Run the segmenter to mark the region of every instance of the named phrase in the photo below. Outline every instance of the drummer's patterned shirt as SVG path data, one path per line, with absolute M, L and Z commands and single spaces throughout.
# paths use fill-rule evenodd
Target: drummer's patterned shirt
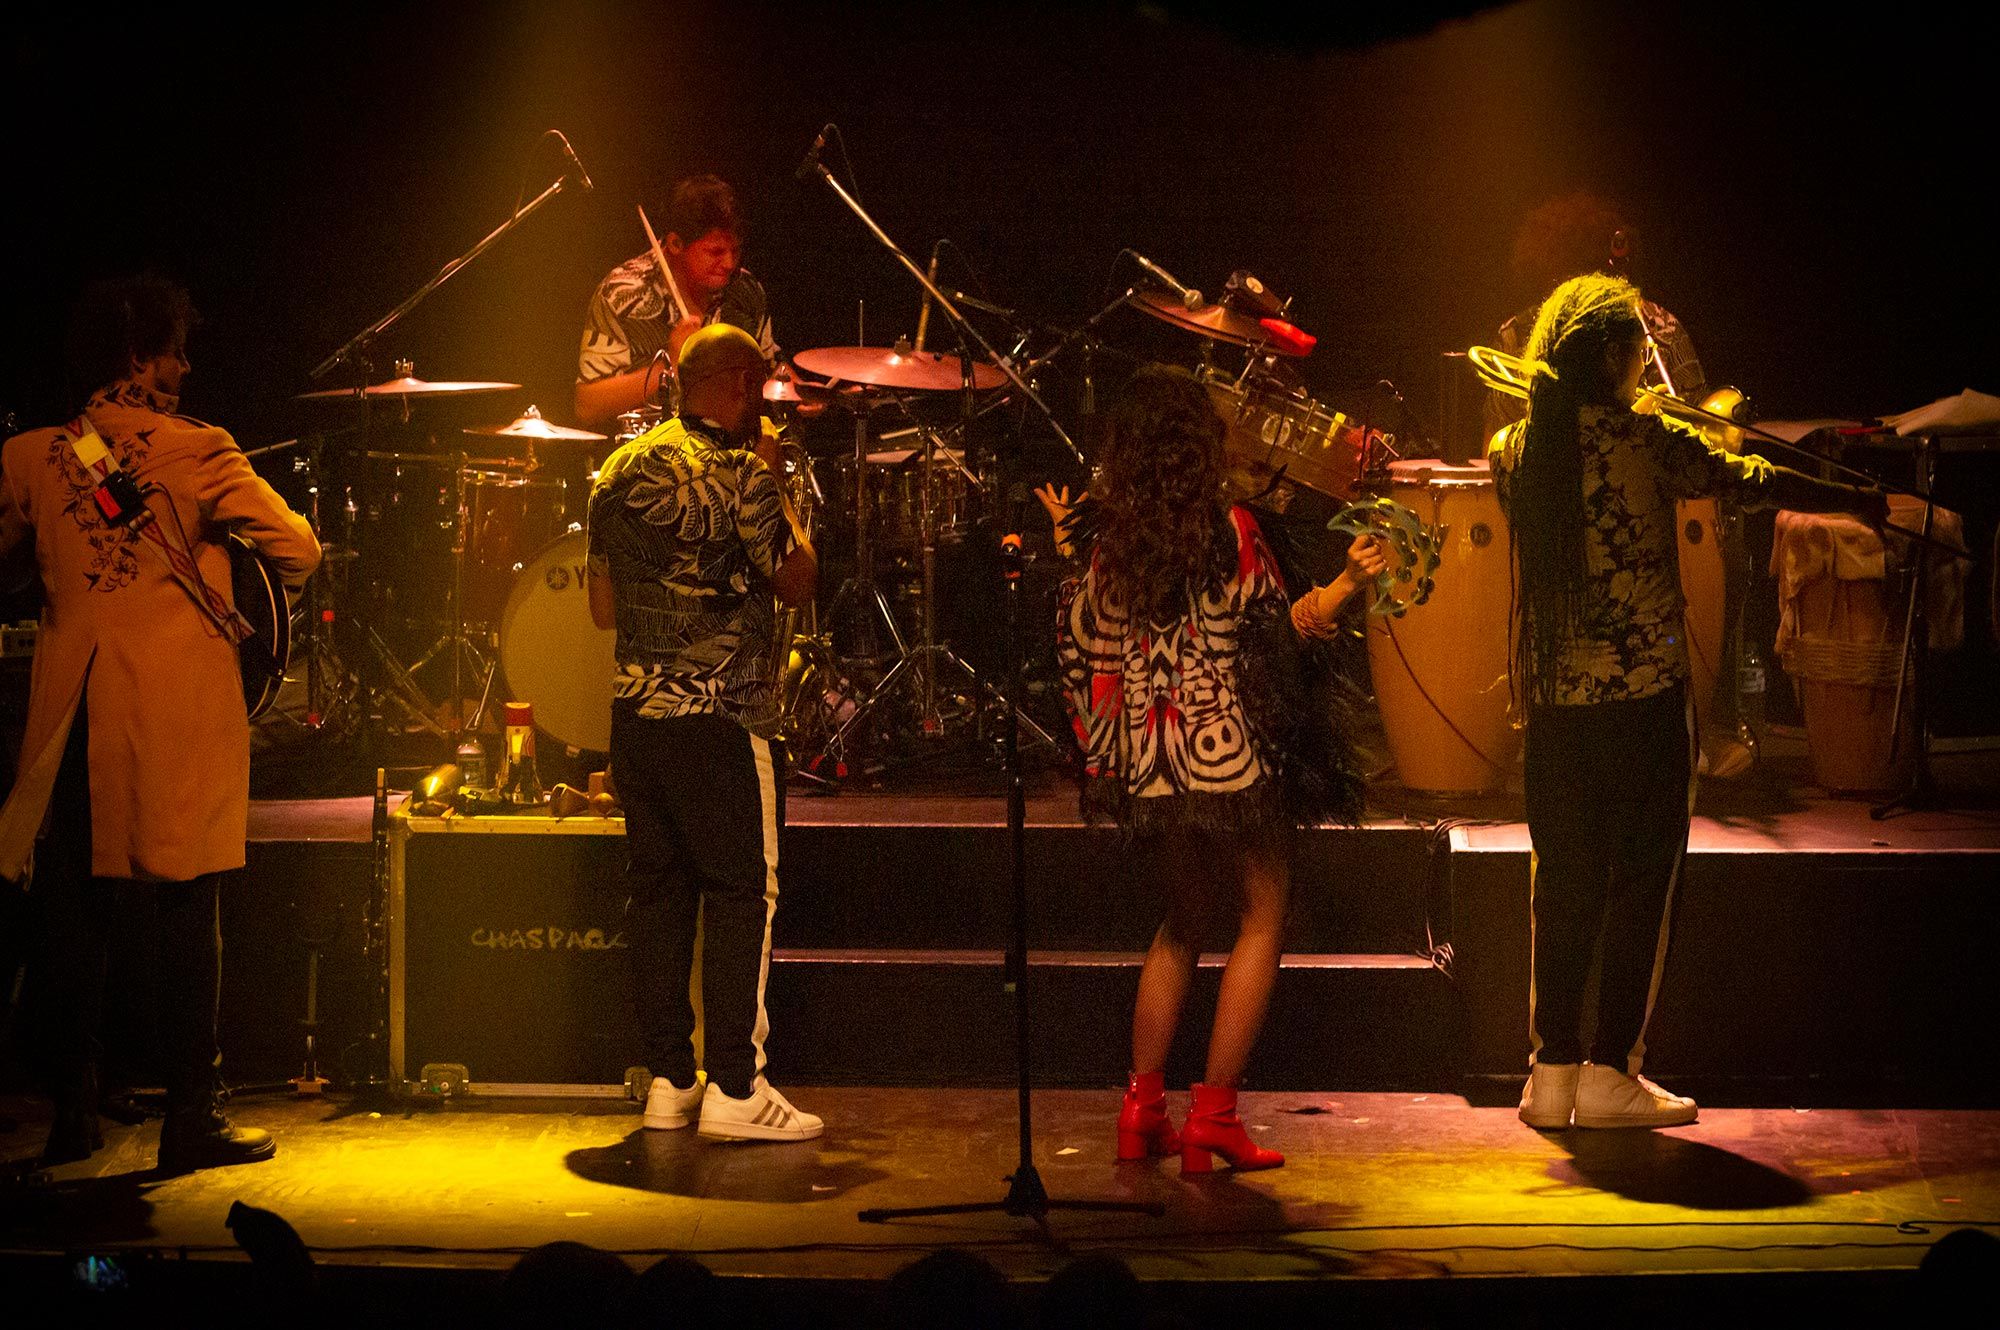
M 612 580 L 616 627 L 614 703 L 647 718 L 722 714 L 768 738 L 778 720 L 771 671 L 775 616 L 769 580 L 795 546 L 776 481 L 767 465 L 752 452 L 729 447 L 719 426 L 683 416 L 668 420 L 620 448 L 606 461 L 590 494 L 587 542 L 589 570 Z
M 1587 566 L 1583 628 L 1560 663 L 1549 697 L 1555 705 L 1580 705 L 1648 697 L 1688 680 L 1690 668 L 1679 562 L 1677 501 L 1699 497 L 1733 497 L 1748 507 L 1768 498 L 1777 469 L 1759 456 L 1733 455 L 1710 447 L 1697 431 L 1674 422 L 1620 408 L 1588 406 L 1580 414 Z M 1513 520 L 1511 477 L 1519 458 L 1525 422 L 1517 422 L 1497 434 L 1487 452 L 1502 509 Z
M 682 314 L 667 289 L 657 263 L 650 252 L 631 259 L 610 272 L 599 285 L 588 306 L 578 361 L 578 381 L 588 382 L 620 374 L 645 364 L 658 352 L 668 348 L 671 331 Z M 705 315 L 704 323 L 727 322 L 755 336 L 768 358 L 776 355 L 765 290 L 747 269 L 738 269 L 718 303 Z

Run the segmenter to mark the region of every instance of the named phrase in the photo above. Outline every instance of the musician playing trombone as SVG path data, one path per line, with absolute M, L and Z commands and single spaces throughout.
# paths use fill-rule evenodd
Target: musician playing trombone
M 1676 532 L 1677 500 L 1731 496 L 1744 505 L 1856 514 L 1880 524 L 1888 508 L 1881 492 L 1820 481 L 1753 455 L 1731 456 L 1679 422 L 1634 410 L 1649 349 L 1638 289 L 1620 278 L 1595 274 L 1564 281 L 1541 306 L 1525 351 L 1527 418 L 1498 432 L 1487 449 L 1500 501 L 1511 526 L 1516 572 L 1514 690 L 1526 702 L 1526 804 L 1532 843 L 1531 1073 L 1521 1101 L 1520 1118 L 1536 1128 L 1670 1126 L 1695 1122 L 1698 1106 L 1641 1076 L 1647 1024 L 1659 992 L 1691 817 L 1695 742 Z M 1594 1033 L 1587 1049 L 1581 1036 L 1583 990 L 1594 957 L 1602 963 Z

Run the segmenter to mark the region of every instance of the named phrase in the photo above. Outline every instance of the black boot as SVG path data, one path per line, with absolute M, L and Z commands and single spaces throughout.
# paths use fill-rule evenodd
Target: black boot
M 276 1155 L 276 1143 L 270 1133 L 261 1129 L 233 1127 L 212 1098 L 195 1108 L 171 1110 L 162 1126 L 157 1170 L 164 1174 L 180 1174 L 207 1168 L 263 1161 Z
M 98 1088 L 95 1068 L 86 1068 L 82 1073 L 72 1076 L 57 1094 L 54 1121 L 39 1161 L 41 1167 L 47 1168 L 84 1160 L 104 1145 L 98 1111 Z

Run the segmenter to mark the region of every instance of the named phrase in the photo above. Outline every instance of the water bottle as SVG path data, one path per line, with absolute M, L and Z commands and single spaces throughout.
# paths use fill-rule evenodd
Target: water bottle
M 468 735 L 456 748 L 455 761 L 460 770 L 463 786 L 483 791 L 489 789 L 486 753 L 476 736 Z
M 1759 749 L 1766 732 L 1765 698 L 1767 679 L 1764 659 L 1756 643 L 1746 640 L 1740 661 L 1738 684 L 1738 733 L 1754 750 Z

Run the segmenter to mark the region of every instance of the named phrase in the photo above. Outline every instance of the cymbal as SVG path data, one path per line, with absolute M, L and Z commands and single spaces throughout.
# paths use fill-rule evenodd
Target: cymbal
M 333 400 L 360 396 L 371 397 L 424 397 L 501 392 L 519 389 L 522 384 L 492 381 L 428 381 L 407 375 L 357 390 L 352 388 L 322 390 L 300 394 L 297 400 Z
M 827 390 L 821 386 L 781 377 L 773 377 L 764 384 L 762 394 L 764 401 L 797 404 L 823 404 Z
M 538 442 L 589 442 L 604 441 L 608 436 L 601 433 L 553 424 L 546 421 L 536 406 L 530 405 L 522 415 L 505 425 L 469 427 L 463 430 L 465 434 L 494 437 L 523 438 Z
M 892 347 L 830 347 L 797 352 L 792 359 L 799 367 L 827 379 L 890 388 L 919 391 L 952 391 L 962 387 L 963 379 L 959 357 L 932 351 L 902 353 Z M 993 389 L 1007 382 L 1006 376 L 990 363 L 973 362 L 973 386 L 977 389 Z
M 1239 345 L 1255 345 L 1280 355 L 1296 357 L 1305 355 L 1311 348 L 1310 339 L 1302 343 L 1290 337 L 1277 336 L 1258 319 L 1246 316 L 1219 304 L 1209 304 L 1190 312 L 1181 301 L 1171 296 L 1154 292 L 1139 292 L 1131 296 L 1131 303 L 1142 312 L 1187 331 L 1212 339 Z

